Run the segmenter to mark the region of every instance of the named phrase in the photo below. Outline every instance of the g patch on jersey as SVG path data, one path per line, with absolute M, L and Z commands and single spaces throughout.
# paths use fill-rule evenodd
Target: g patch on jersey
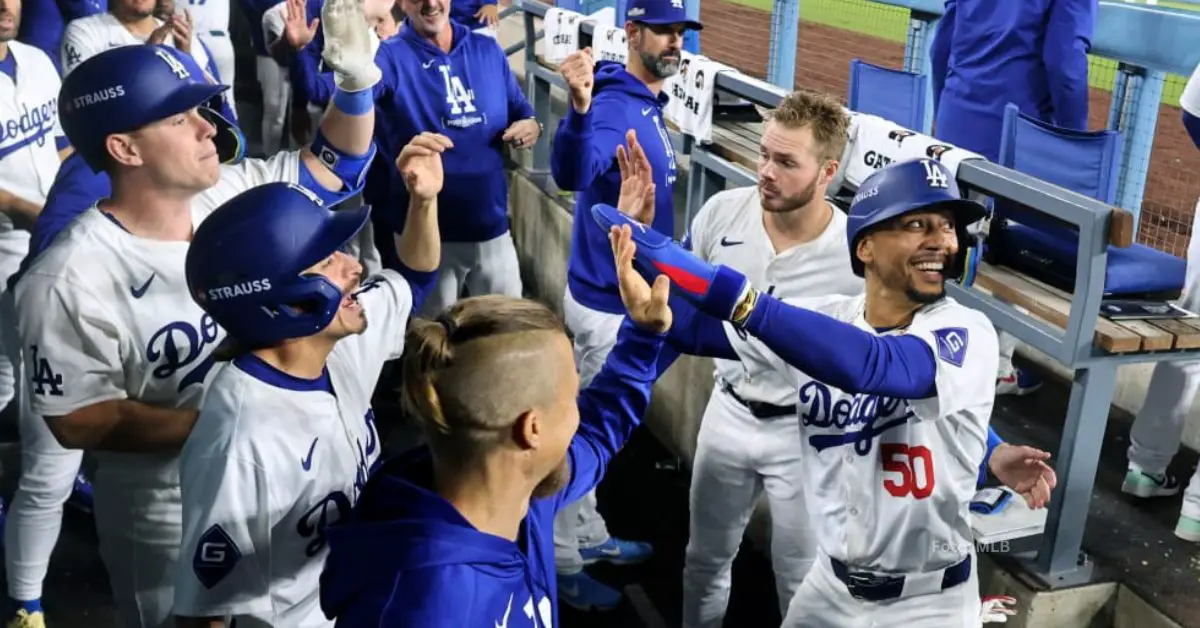
M 968 333 L 966 329 L 961 327 L 941 328 L 933 332 L 937 342 L 937 351 L 940 359 L 957 367 L 962 367 L 968 343 Z
M 232 539 L 218 524 L 213 524 L 198 540 L 193 558 L 193 571 L 197 578 L 207 589 L 211 589 L 232 572 L 242 556 L 241 552 Z

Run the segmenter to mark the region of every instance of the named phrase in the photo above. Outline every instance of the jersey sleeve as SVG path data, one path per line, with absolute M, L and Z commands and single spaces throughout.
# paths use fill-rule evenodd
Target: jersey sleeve
M 105 45 L 96 38 L 91 36 L 85 20 L 77 20 L 67 24 L 63 37 L 61 47 L 61 58 L 64 76 L 84 61 L 103 50 Z
M 784 379 L 790 384 L 798 387 L 801 375 L 801 371 L 787 363 L 784 359 L 774 352 L 761 340 L 726 322 L 723 325 L 728 339 L 739 359 L 749 371 L 769 371 L 786 374 Z M 848 300 L 845 296 L 832 294 L 810 297 L 796 297 L 783 299 L 784 303 L 838 318 L 838 310 Z
M 935 381 L 936 395 L 925 399 L 910 400 L 910 405 L 919 419 L 934 420 L 965 411 L 979 411 L 986 406 L 985 421 L 989 417 L 995 394 L 995 379 L 999 364 L 997 332 L 988 319 L 981 313 L 958 305 L 935 313 L 927 318 L 914 321 L 908 333 L 923 340 L 931 349 L 935 358 L 936 370 Z
M 183 497 L 183 529 L 180 559 L 176 566 L 174 598 L 174 615 L 186 617 L 198 617 L 266 613 L 272 610 L 269 587 L 271 576 L 271 487 L 264 469 L 243 453 L 237 456 L 208 456 L 189 459 L 185 456 L 181 464 L 181 490 Z
M 273 182 L 297 183 L 299 178 L 300 158 L 300 151 L 283 151 L 267 159 L 248 158 L 237 164 L 222 166 L 220 178 L 215 186 L 201 193 L 194 202 L 205 209 L 205 216 L 222 204 L 241 193 L 258 186 Z
M 43 417 L 59 417 L 100 402 L 126 398 L 126 385 L 121 357 L 121 328 L 101 302 L 80 286 L 57 278 L 32 273 L 26 275 L 18 282 L 16 295 L 18 332 L 22 343 L 32 410 Z
M 1193 116 L 1200 117 L 1200 65 L 1198 65 L 1191 75 L 1185 86 L 1184 90 L 1180 98 L 1180 105 L 1183 110 Z

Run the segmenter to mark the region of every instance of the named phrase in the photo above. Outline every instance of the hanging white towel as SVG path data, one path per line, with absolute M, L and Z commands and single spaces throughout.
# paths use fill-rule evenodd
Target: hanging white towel
M 627 61 L 627 53 L 628 49 L 626 35 L 623 29 L 610 26 L 597 26 L 593 35 L 592 53 L 595 61 L 613 61 L 623 63 Z
M 581 14 L 571 11 L 558 8 L 550 8 L 546 13 L 543 24 L 546 47 L 545 60 L 551 63 L 560 63 L 578 49 L 580 21 L 584 18 Z

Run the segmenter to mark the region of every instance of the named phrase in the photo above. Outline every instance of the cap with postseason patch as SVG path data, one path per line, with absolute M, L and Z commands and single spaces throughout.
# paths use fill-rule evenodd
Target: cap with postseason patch
M 682 24 L 688 29 L 698 31 L 703 29 L 701 22 L 689 18 L 685 6 L 685 0 L 630 0 L 626 10 L 626 20 L 653 25 L 661 25 Z

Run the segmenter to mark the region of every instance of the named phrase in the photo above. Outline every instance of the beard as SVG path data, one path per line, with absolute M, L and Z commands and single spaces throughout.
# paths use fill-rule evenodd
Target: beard
M 811 180 L 809 184 L 799 193 L 795 195 L 783 197 L 778 196 L 768 202 L 764 200 L 760 203 L 765 211 L 772 213 L 786 213 L 794 211 L 806 206 L 815 198 L 816 186 L 820 175 L 819 171 Z
M 643 65 L 651 74 L 660 79 L 666 79 L 678 73 L 680 65 L 679 57 L 677 56 L 671 59 L 666 58 L 666 52 L 658 55 L 651 54 L 639 48 L 639 56 Z
M 923 305 L 927 305 L 938 301 L 945 297 L 945 293 L 944 286 L 941 291 L 934 293 L 923 292 L 919 291 L 910 283 L 905 289 L 905 293 L 908 299 L 915 303 Z
M 564 455 L 562 461 L 544 478 L 536 485 L 532 493 L 532 499 L 542 499 L 550 497 L 556 494 L 565 487 L 570 478 L 570 466 L 568 461 L 568 457 Z

